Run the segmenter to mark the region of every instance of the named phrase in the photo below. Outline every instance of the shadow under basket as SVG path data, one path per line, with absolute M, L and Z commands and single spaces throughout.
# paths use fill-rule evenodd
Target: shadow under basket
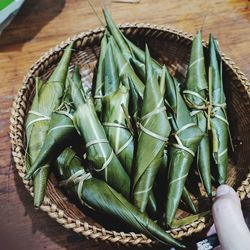
M 10 122 L 10 133 L 12 148 L 12 154 L 17 170 L 30 194 L 33 195 L 32 183 L 23 179 L 25 172 L 24 158 L 25 146 L 25 121 L 34 93 L 35 77 L 39 76 L 41 79 L 46 81 L 53 71 L 61 57 L 65 48 L 71 41 L 75 41 L 70 67 L 72 68 L 75 63 L 79 65 L 82 77 L 85 84 L 92 84 L 94 73 L 100 50 L 100 42 L 105 30 L 101 28 L 93 31 L 82 33 L 64 42 L 52 49 L 40 58 L 31 68 L 24 80 L 22 88 L 19 91 L 13 105 Z M 243 73 L 238 68 L 229 58 L 222 54 L 223 62 L 223 70 L 224 86 L 227 99 L 228 110 L 228 114 L 233 141 L 235 145 L 235 152 L 230 154 L 228 184 L 234 187 L 237 191 L 240 198 L 244 199 L 250 189 L 250 85 Z M 132 232 L 122 232 L 116 231 L 110 226 L 103 225 L 83 210 L 80 210 L 77 206 L 70 202 L 57 186 L 54 184 L 53 175 L 48 182 L 46 196 L 42 205 L 41 209 L 63 226 L 85 236 L 85 237 L 128 246 L 152 246 L 157 243 L 146 236 Z M 171 74 L 175 76 L 179 82 L 184 83 L 187 70 L 192 39 L 192 36 L 182 32 L 164 27 L 160 27 L 152 25 L 138 24 L 127 24 L 120 27 L 127 37 L 143 49 L 147 42 L 152 56 L 161 63 L 165 63 Z M 211 223 L 211 216 L 204 216 L 192 223 L 169 231 L 174 238 L 181 238 L 199 232 Z

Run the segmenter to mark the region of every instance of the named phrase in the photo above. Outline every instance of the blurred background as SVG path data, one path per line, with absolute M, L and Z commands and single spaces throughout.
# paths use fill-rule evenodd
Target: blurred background
M 213 33 L 219 40 L 222 51 L 231 57 L 245 74 L 250 79 L 250 65 L 249 48 L 250 34 L 249 30 L 250 18 L 250 2 L 246 0 L 181 0 L 177 1 L 165 0 L 152 0 L 131 1 L 136 3 L 113 1 L 92 0 L 96 13 L 95 15 L 87 0 L 59 0 L 55 1 L 47 0 L 26 0 L 13 20 L 3 31 L 0 37 L 0 104 L 0 204 L 0 217 L 1 221 L 0 232 L 0 249 L 37 249 L 117 249 L 117 247 L 111 247 L 103 243 L 99 244 L 82 238 L 67 230 L 50 218 L 43 212 L 34 210 L 32 200 L 12 165 L 8 133 L 9 129 L 9 116 L 13 99 L 22 84 L 23 77 L 34 62 L 45 52 L 67 38 L 76 34 L 102 26 L 96 15 L 102 17 L 101 10 L 103 6 L 108 7 L 116 23 L 149 23 L 166 26 L 184 31 L 194 35 L 198 29 L 202 29 L 204 39 L 208 38 L 208 33 Z M 2 13 L 0 9 L 0 18 Z

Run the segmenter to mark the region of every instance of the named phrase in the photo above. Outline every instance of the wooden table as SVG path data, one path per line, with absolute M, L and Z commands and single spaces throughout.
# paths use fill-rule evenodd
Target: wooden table
M 26 0 L 18 15 L 2 34 L 0 38 L 0 74 L 1 78 L 0 85 L 0 136 L 1 140 L 0 149 L 0 217 L 1 221 L 0 232 L 0 241 L 1 249 L 84 249 L 115 249 L 107 245 L 85 240 L 72 232 L 66 230 L 42 212 L 36 212 L 33 208 L 32 199 L 26 191 L 12 163 L 10 146 L 8 133 L 9 129 L 9 116 L 13 99 L 21 85 L 23 77 L 33 62 L 39 58 L 45 51 L 71 36 L 78 33 L 100 26 L 99 22 L 90 7 L 87 1 L 79 0 L 59 0 L 55 1 L 47 0 Z M 113 3 L 108 5 L 116 22 L 120 23 L 129 22 L 137 22 L 152 23 L 174 27 L 193 34 L 203 26 L 204 38 L 208 38 L 210 31 L 219 39 L 222 50 L 234 60 L 245 74 L 250 78 L 250 56 L 249 52 L 250 38 L 249 28 L 250 24 L 250 3 L 246 0 L 209 0 L 181 0 L 177 1 L 165 0 L 143 0 L 138 4 Z M 101 14 L 101 0 L 92 0 L 99 14 Z

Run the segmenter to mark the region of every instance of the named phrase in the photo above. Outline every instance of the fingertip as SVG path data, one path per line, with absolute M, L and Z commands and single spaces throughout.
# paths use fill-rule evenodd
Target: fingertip
M 223 249 L 248 249 L 243 247 L 247 246 L 249 243 L 249 232 L 244 220 L 241 209 L 240 205 L 240 201 L 235 191 L 231 188 L 225 185 L 219 187 L 212 209 L 212 210 L 216 231 Z M 240 238 L 243 240 L 239 241 L 239 239 Z
M 217 197 L 228 194 L 235 195 L 235 196 L 237 195 L 234 189 L 228 185 L 224 184 L 222 185 L 220 185 L 217 189 L 216 193 L 216 197 Z
M 240 200 L 237 194 L 233 188 L 225 184 L 222 185 L 221 185 L 217 188 L 216 195 L 216 199 L 215 201 L 222 197 L 228 196 L 227 197 L 228 199 L 232 199 L 234 203 L 235 202 L 238 206 L 242 206 L 240 204 Z
M 228 212 L 228 208 L 233 208 L 235 206 L 235 202 L 232 196 L 227 194 L 223 194 L 225 195 L 220 195 L 214 202 L 212 209 L 213 215 L 215 214 L 213 213 L 221 213 Z
M 217 188 L 216 193 L 216 197 L 221 197 L 219 196 L 225 195 L 229 193 L 229 186 L 227 185 L 221 185 Z

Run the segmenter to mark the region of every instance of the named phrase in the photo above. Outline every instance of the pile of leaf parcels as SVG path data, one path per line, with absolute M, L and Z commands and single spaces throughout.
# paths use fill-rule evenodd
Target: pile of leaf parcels
M 126 38 L 114 23 L 108 11 L 103 10 L 107 26 L 102 40 L 96 78 L 92 89 L 85 88 L 77 64 L 71 73 L 69 67 L 73 43 L 65 49 L 63 56 L 46 84 L 37 78 L 35 96 L 26 121 L 27 150 L 26 155 L 26 179 L 33 179 L 34 191 L 34 205 L 39 208 L 43 200 L 49 173 L 53 170 L 67 194 L 78 199 L 83 205 L 100 213 L 112 216 L 126 224 L 133 230 L 144 234 L 165 244 L 181 247 L 185 246 L 172 238 L 165 230 L 176 225 L 176 212 L 179 207 L 194 214 L 200 213 L 196 196 L 188 190 L 197 183 L 190 175 L 195 172 L 204 188 L 203 198 L 212 201 L 212 186 L 225 183 L 227 176 L 229 127 L 226 111 L 226 104 L 222 79 L 222 64 L 217 41 L 210 35 L 208 65 L 205 64 L 201 33 L 199 31 L 193 41 L 186 82 L 180 85 L 174 77 L 170 75 L 166 67 L 161 65 L 151 58 L 147 44 L 144 52 Z M 198 218 L 193 215 L 184 219 L 186 223 Z M 211 166 L 216 170 L 212 175 Z

